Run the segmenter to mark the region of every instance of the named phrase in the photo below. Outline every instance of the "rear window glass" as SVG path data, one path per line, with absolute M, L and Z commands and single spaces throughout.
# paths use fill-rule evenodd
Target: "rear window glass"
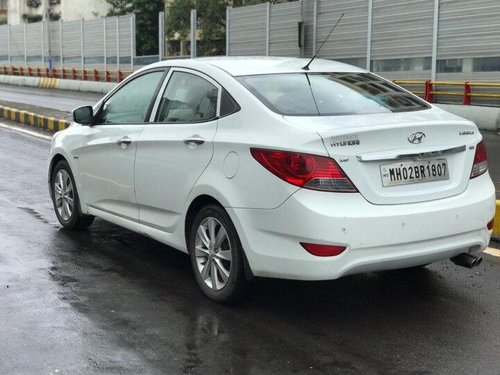
M 287 73 L 283 74 L 255 75 L 238 77 L 239 81 L 270 109 L 275 112 L 284 115 L 307 116 L 331 116 L 384 113 L 414 111 L 430 108 L 426 103 L 413 95 L 408 93 L 397 86 L 370 73 Z

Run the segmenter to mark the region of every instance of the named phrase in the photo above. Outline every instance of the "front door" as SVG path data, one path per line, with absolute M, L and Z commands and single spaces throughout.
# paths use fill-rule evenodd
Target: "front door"
M 91 207 L 129 219 L 138 221 L 138 213 L 134 189 L 134 165 L 138 138 L 151 111 L 152 106 L 165 72 L 161 70 L 142 74 L 127 83 L 105 100 L 95 117 L 93 125 L 84 129 L 82 146 L 76 149 L 74 157 L 78 167 L 80 186 L 81 200 Z

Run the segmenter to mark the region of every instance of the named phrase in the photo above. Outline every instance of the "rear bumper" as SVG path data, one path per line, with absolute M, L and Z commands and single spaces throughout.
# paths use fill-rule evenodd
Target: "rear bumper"
M 466 191 L 460 195 L 440 200 L 404 205 L 372 205 L 359 194 L 343 194 L 327 193 L 301 189 L 293 195 L 281 206 L 272 210 L 228 209 L 239 235 L 253 273 L 257 276 L 307 280 L 320 280 L 333 279 L 349 274 L 372 271 L 410 267 L 446 259 L 463 252 L 477 252 L 487 247 L 491 234 L 485 226 L 495 215 L 495 192 L 489 174 L 471 180 Z M 302 248 L 300 242 L 346 246 L 347 250 L 337 257 L 319 257 L 311 255 Z

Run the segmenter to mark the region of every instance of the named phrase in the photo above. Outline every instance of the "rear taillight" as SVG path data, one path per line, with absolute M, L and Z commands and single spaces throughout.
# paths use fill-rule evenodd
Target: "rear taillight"
M 323 191 L 336 192 L 357 192 L 357 189 L 333 159 L 326 157 L 307 154 L 265 149 L 258 149 L 252 148 L 251 153 L 254 158 L 269 171 L 290 184 L 310 189 Z
M 306 243 L 300 243 L 304 249 L 308 251 L 311 255 L 326 257 L 331 256 L 335 256 L 339 255 L 346 250 L 346 246 L 337 246 L 325 245 Z
M 487 155 L 486 148 L 484 141 L 477 144 L 474 158 L 474 162 L 471 173 L 470 178 L 474 178 L 479 176 L 485 173 L 488 169 Z

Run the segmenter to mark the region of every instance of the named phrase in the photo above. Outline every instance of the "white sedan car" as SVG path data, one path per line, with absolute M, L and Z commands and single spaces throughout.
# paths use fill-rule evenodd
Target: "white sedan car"
M 472 267 L 482 260 L 477 254 L 489 244 L 495 208 L 495 190 L 489 175 L 485 146 L 475 124 L 439 109 L 390 82 L 357 67 L 318 58 L 306 69 L 307 60 L 287 58 L 225 58 L 168 61 L 151 65 L 136 72 L 94 106 L 75 109 L 73 125 L 53 136 L 48 171 L 50 191 L 56 214 L 63 227 L 76 230 L 90 226 L 95 216 L 163 242 L 190 255 L 195 278 L 205 295 L 222 303 L 239 296 L 251 276 L 306 280 L 334 279 L 348 274 L 419 266 L 449 258 L 461 265 Z

